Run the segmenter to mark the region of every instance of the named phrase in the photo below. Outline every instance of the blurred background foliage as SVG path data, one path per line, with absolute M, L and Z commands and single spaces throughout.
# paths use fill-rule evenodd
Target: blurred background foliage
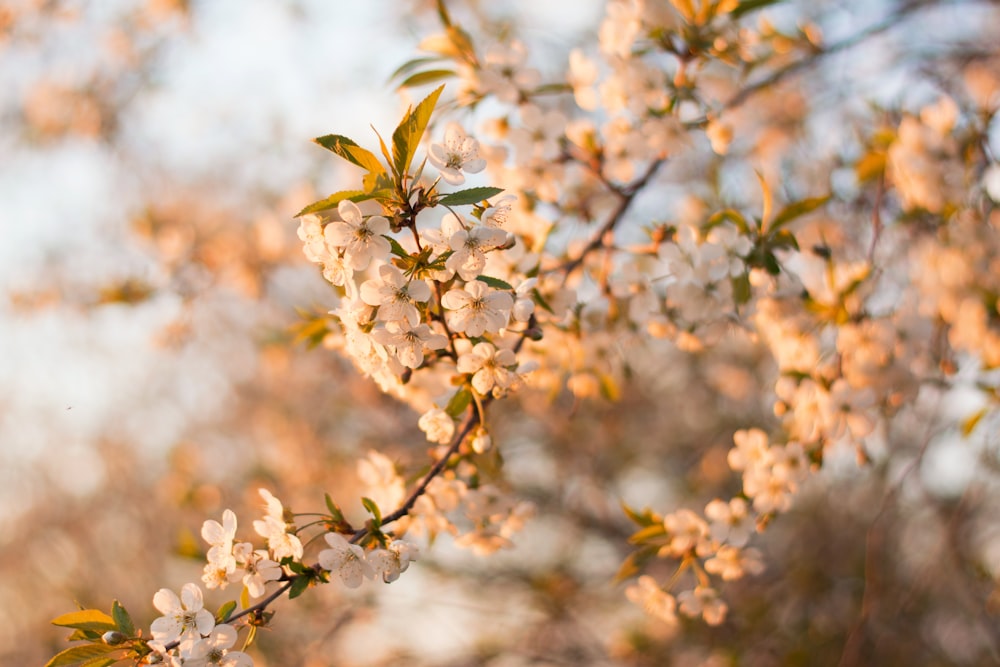
M 258 514 L 257 487 L 266 486 L 297 512 L 318 510 L 326 491 L 360 517 L 355 461 L 372 447 L 402 460 L 427 448 L 412 412 L 387 398 L 332 352 L 308 347 L 295 332 L 302 315 L 328 309 L 327 285 L 302 258 L 292 217 L 303 205 L 336 189 L 347 177 L 339 164 L 307 140 L 332 131 L 358 138 L 390 125 L 404 105 L 386 80 L 436 26 L 429 2 L 113 0 L 104 1 L 13 0 L 0 10 L 0 345 L 0 664 L 39 665 L 62 647 L 66 631 L 46 624 L 76 603 L 105 609 L 114 596 L 148 626 L 153 591 L 198 579 L 201 567 L 200 523 L 230 507 L 242 518 Z M 731 616 L 720 628 L 684 620 L 680 634 L 670 638 L 625 600 L 615 577 L 632 531 L 619 502 L 666 511 L 740 491 L 725 461 L 734 430 L 771 421 L 771 397 L 755 394 L 756 380 L 773 367 L 757 345 L 733 343 L 706 355 L 662 348 L 654 362 L 634 365 L 616 400 L 578 401 L 563 393 L 497 405 L 494 430 L 508 486 L 539 509 L 513 550 L 482 559 L 453 548 L 444 537 L 396 584 L 350 592 L 331 585 L 284 604 L 252 653 L 257 665 L 679 665 L 982 665 L 1000 662 L 995 582 L 982 554 L 998 555 L 997 484 L 987 473 L 960 487 L 930 487 L 924 449 L 937 432 L 936 404 L 884 437 L 891 455 L 878 465 L 857 468 L 850 453 L 829 465 L 755 544 L 763 551 L 767 572 L 725 588 Z M 823 138 L 807 132 L 804 118 L 814 113 L 844 132 L 824 141 L 848 145 L 873 128 L 856 124 L 860 107 L 913 101 L 948 82 L 970 56 L 995 49 L 1000 37 L 997 3 L 825 2 L 783 3 L 775 21 L 812 18 L 830 33 L 849 34 L 895 11 L 907 13 L 841 58 L 826 59 L 758 95 L 754 113 L 785 129 L 746 151 L 779 171 L 778 149 L 807 155 Z M 593 0 L 579 3 L 455 3 L 454 14 L 484 33 L 517 34 L 537 45 L 536 60 L 556 74 L 575 40 L 592 38 L 603 7 Z M 953 456 L 989 472 L 997 470 L 996 452 L 957 448 Z M 688 165 L 690 179 L 701 178 L 703 165 Z M 823 170 L 798 172 L 804 184 Z

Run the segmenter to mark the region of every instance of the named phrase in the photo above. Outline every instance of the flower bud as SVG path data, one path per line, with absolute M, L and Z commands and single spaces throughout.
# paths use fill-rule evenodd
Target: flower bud
M 102 640 L 106 645 L 115 646 L 121 644 L 127 640 L 127 637 L 122 633 L 118 631 L 107 631 L 102 636 Z

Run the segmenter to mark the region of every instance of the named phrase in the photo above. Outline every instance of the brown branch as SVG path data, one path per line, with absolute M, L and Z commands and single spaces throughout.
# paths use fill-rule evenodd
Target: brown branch
M 645 173 L 638 179 L 624 188 L 612 190 L 621 196 L 619 203 L 608 219 L 594 235 L 577 257 L 566 262 L 546 272 L 547 273 L 563 273 L 563 283 L 565 284 L 571 274 L 582 265 L 588 255 L 606 244 L 605 237 L 620 223 L 635 197 L 649 182 L 661 165 L 665 163 L 665 159 L 658 159 L 650 164 Z
M 815 64 L 826 57 L 849 49 L 872 37 L 883 33 L 900 24 L 910 15 L 930 5 L 934 4 L 933 0 L 918 0 L 905 3 L 898 9 L 884 19 L 845 39 L 814 52 L 808 57 L 789 64 L 773 72 L 767 76 L 747 86 L 731 98 L 722 106 L 722 110 L 730 110 L 741 105 L 754 95 Z

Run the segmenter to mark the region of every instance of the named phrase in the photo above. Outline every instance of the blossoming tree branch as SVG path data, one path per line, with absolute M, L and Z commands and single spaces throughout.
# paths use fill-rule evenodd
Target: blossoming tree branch
M 764 166 L 754 176 L 755 201 L 729 201 L 712 165 L 746 158 L 757 128 L 744 116 L 760 92 L 861 38 L 826 45 L 814 24 L 784 33 L 759 18 L 767 0 L 612 0 L 598 30 L 599 42 L 572 51 L 561 77 L 549 78 L 531 64 L 531 47 L 515 38 L 488 46 L 453 20 L 444 1 L 436 3 L 442 31 L 422 43 L 428 55 L 404 64 L 395 75 L 407 91 L 445 82 L 408 109 L 394 131 L 360 140 L 330 133 L 315 142 L 358 169 L 358 182 L 302 209 L 298 230 L 305 255 L 331 286 L 330 314 L 302 323 L 302 335 L 345 356 L 381 389 L 416 410 L 430 457 L 397 463 L 375 450 L 357 463 L 367 520 L 351 524 L 333 492 L 319 511 L 299 512 L 261 488 L 262 514 L 247 520 L 227 510 L 201 526 L 205 560 L 202 581 L 150 592 L 157 617 L 141 628 L 121 605 L 70 612 L 52 621 L 71 630 L 74 644 L 51 659 L 48 666 L 134 664 L 251 666 L 248 647 L 272 617 L 309 590 L 331 582 L 351 588 L 399 579 L 431 538 L 448 533 L 456 544 L 484 555 L 510 546 L 533 508 L 480 469 L 504 446 L 493 437 L 493 404 L 519 394 L 570 393 L 579 400 L 614 399 L 633 361 L 671 350 L 702 356 L 738 341 L 765 351 L 774 367 L 758 388 L 775 418 L 734 430 L 727 460 L 739 491 L 690 508 L 623 508 L 636 529 L 620 573 L 625 596 L 670 630 L 684 617 L 721 625 L 730 611 L 722 592 L 725 583 L 762 572 L 767 563 L 753 547 L 835 448 L 852 447 L 862 465 L 880 456 L 878 441 L 926 387 L 952 386 L 959 362 L 972 369 L 983 407 L 956 425 L 967 432 L 995 421 L 1000 353 L 1000 171 L 987 136 L 1000 102 L 1000 68 L 980 62 L 961 90 L 945 91 L 915 113 L 892 113 L 841 162 L 852 176 L 852 187 L 835 192 L 829 179 L 801 179 Z M 205 589 L 230 596 L 215 612 L 205 608 Z M 842 215 L 842 226 L 819 223 Z

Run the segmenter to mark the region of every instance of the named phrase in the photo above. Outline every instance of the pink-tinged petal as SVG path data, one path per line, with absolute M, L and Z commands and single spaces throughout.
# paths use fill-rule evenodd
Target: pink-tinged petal
M 161 588 L 154 596 L 153 601 L 154 607 L 164 615 L 168 615 L 182 610 L 181 600 L 172 590 L 165 588 Z
M 459 310 L 467 306 L 473 297 L 467 290 L 468 284 L 465 290 L 458 288 L 453 289 L 443 295 L 442 300 L 442 304 L 446 309 L 453 310 Z
M 407 287 L 407 292 L 414 301 L 423 302 L 427 301 L 430 297 L 432 292 L 430 286 L 423 280 L 412 280 Z
M 228 649 L 234 645 L 238 637 L 237 631 L 231 625 L 223 624 L 215 627 L 209 640 L 213 648 Z
M 356 225 L 360 223 L 362 218 L 362 214 L 359 208 L 354 202 L 345 199 L 338 203 L 338 212 L 343 220 L 349 224 Z
M 486 159 L 478 158 L 463 163 L 463 171 L 470 173 L 478 173 L 484 170 L 487 164 L 485 160 Z
M 324 237 L 327 243 L 335 247 L 341 247 L 346 245 L 351 241 L 354 236 L 354 228 L 343 222 L 330 222 L 324 229 Z
M 215 624 L 214 616 L 208 610 L 202 609 L 196 613 L 195 620 L 195 624 L 197 629 L 200 634 L 205 635 L 209 634 L 212 630 Z
M 201 590 L 196 584 L 188 583 L 183 586 L 181 593 L 181 599 L 186 609 L 190 611 L 198 610 L 203 608 L 203 595 Z

